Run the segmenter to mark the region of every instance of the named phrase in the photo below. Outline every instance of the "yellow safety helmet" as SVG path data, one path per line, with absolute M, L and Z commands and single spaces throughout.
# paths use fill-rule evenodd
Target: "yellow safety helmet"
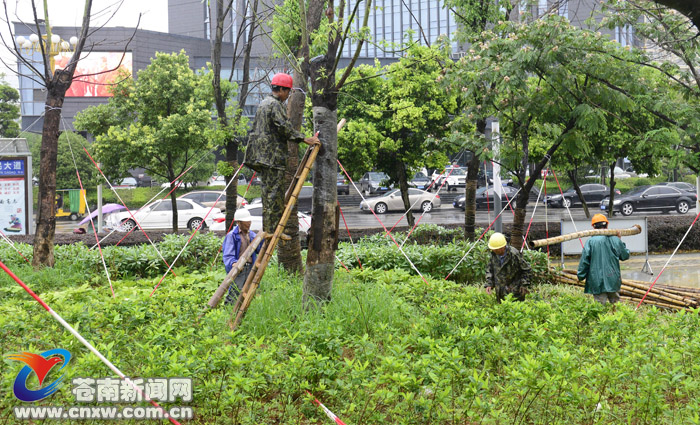
M 489 249 L 494 250 L 496 250 L 504 247 L 508 244 L 507 243 L 505 236 L 501 233 L 496 232 L 492 235 L 489 240 L 488 245 Z
M 599 214 L 595 214 L 592 218 L 591 223 L 592 226 L 595 226 L 596 223 L 608 223 L 608 219 L 602 214 L 598 213 Z

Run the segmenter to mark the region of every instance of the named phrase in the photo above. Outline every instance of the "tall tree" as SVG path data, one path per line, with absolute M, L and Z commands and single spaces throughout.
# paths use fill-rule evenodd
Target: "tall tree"
M 299 0 L 302 65 L 299 70 L 305 71 L 310 81 L 314 131 L 318 131 L 322 146 L 316 161 L 314 172 L 315 189 L 313 195 L 312 223 L 309 235 L 310 241 L 308 250 L 303 290 L 303 303 L 307 308 L 328 301 L 331 297 L 337 236 L 337 195 L 336 188 L 337 156 L 337 106 L 338 94 L 349 76 L 360 54 L 366 35 L 361 35 L 355 40 L 356 49 L 349 65 L 341 76 L 335 77 L 340 57 L 339 53 L 346 42 L 350 42 L 350 30 L 357 17 L 360 1 L 356 0 L 354 4 L 347 8 L 345 0 L 341 0 L 336 8 L 334 1 L 314 0 L 305 1 Z M 366 28 L 373 4 L 370 0 L 365 3 L 361 27 Z M 311 59 L 311 51 L 321 53 Z M 350 11 L 350 15 L 345 17 L 346 9 Z M 318 29 L 312 33 L 307 29 Z M 312 39 L 316 42 L 311 44 Z
M 273 19 L 273 30 L 272 37 L 273 41 L 280 49 L 277 55 L 288 59 L 292 62 L 293 74 L 293 84 L 296 89 L 291 93 L 287 103 L 288 116 L 295 129 L 301 130 L 306 106 L 308 87 L 308 63 L 301 59 L 308 56 L 310 47 L 308 43 L 302 43 L 303 37 L 307 34 L 317 32 L 321 22 L 320 18 L 313 17 L 309 21 L 310 26 L 302 28 L 299 0 L 288 0 L 276 7 Z M 278 251 L 278 260 L 289 273 L 301 273 L 303 269 L 299 231 L 298 206 L 294 205 L 285 227 L 284 233 L 289 236 L 289 240 L 280 240 Z M 299 165 L 299 145 L 295 143 L 288 143 L 288 159 L 285 174 L 285 186 L 290 185 Z M 314 12 L 320 14 L 320 9 Z
M 445 91 L 438 78 L 451 63 L 447 46 L 441 42 L 430 47 L 412 44 L 398 61 L 384 67 L 376 65 L 371 68 L 363 66 L 362 72 L 354 72 L 341 94 L 339 109 L 343 117 L 359 123 L 366 128 L 353 127 L 358 133 L 347 133 L 341 138 L 345 152 L 357 153 L 356 143 L 362 146 L 373 142 L 375 146 L 372 150 L 377 155 L 370 160 L 380 170 L 385 171 L 400 189 L 409 227 L 415 224 L 408 192 L 408 183 L 415 171 L 423 167 L 441 167 L 447 162 L 447 156 L 442 144 L 438 142 L 449 130 L 447 125 L 453 115 L 459 111 L 460 96 L 454 91 Z M 363 140 L 368 134 L 376 137 Z
M 528 24 L 503 23 L 506 37 L 501 37 L 492 31 L 482 45 L 473 45 L 469 57 L 460 60 L 462 66 L 449 77 L 455 87 L 466 87 L 465 96 L 476 96 L 480 99 L 470 112 L 484 116 L 495 114 L 500 118 L 503 140 L 501 153 L 502 164 L 515 175 L 522 189 L 517 197 L 511 243 L 518 248 L 522 244 L 526 208 L 531 189 L 552 156 L 563 150 L 591 152 L 594 145 L 604 143 L 609 133 L 608 119 L 619 120 L 620 127 L 633 134 L 638 144 L 669 143 L 667 132 L 653 130 L 634 135 L 632 117 L 656 102 L 661 95 L 633 98 L 623 94 L 610 85 L 616 85 L 636 94 L 649 92 L 649 86 L 642 83 L 637 67 L 621 61 L 612 61 L 609 54 L 633 55 L 600 34 L 572 27 L 567 21 L 558 17 L 548 17 Z M 529 170 L 530 178 L 526 177 L 530 161 L 536 165 Z
M 600 24 L 612 28 L 623 28 L 632 29 L 637 43 L 645 44 L 644 49 L 636 49 L 631 40 L 627 48 L 634 54 L 611 54 L 612 60 L 625 62 L 642 67 L 648 70 L 640 77 L 646 80 L 661 77 L 673 87 L 671 95 L 658 98 L 656 103 L 645 110 L 656 118 L 674 126 L 679 133 L 679 139 L 673 163 L 686 165 L 696 173 L 700 175 L 700 91 L 700 28 L 697 23 L 671 9 L 658 6 L 655 2 L 648 0 L 608 0 L 605 4 L 606 16 Z M 655 93 L 633 93 L 608 81 L 609 85 L 628 97 L 650 96 Z M 659 3 L 677 3 L 672 1 Z
M 454 14 L 459 25 L 456 35 L 459 40 L 474 45 L 484 44 L 486 35 L 486 30 L 494 27 L 498 22 L 509 21 L 515 2 L 495 0 L 446 0 L 445 4 Z M 475 228 L 476 208 L 476 193 L 480 164 L 488 145 L 485 135 L 486 129 L 486 117 L 481 114 L 477 114 L 475 119 L 476 135 L 468 134 L 450 136 L 454 142 L 457 137 L 462 139 L 462 147 L 471 153 L 467 166 L 467 172 L 465 190 L 465 227 L 464 234 L 469 241 L 476 238 Z M 463 117 L 457 117 L 453 126 L 458 131 L 463 131 L 474 127 L 463 122 Z M 476 99 L 465 99 L 471 104 L 478 103 Z
M 75 127 L 87 131 L 95 135 L 95 149 L 97 158 L 108 166 L 119 168 L 145 168 L 150 175 L 159 176 L 175 187 L 175 179 L 213 146 L 211 141 L 220 139 L 211 119 L 213 99 L 210 74 L 198 74 L 190 69 L 188 56 L 183 51 L 178 54 L 157 53 L 151 64 L 139 72 L 137 79 L 127 78 L 117 85 L 107 105 L 90 107 L 76 116 Z M 171 196 L 173 207 L 173 231 L 178 231 L 176 191 L 172 191 Z
M 265 16 L 259 16 L 259 0 L 214 0 L 215 24 L 211 53 L 212 85 L 220 139 L 216 143 L 225 147 L 226 166 L 219 169 L 227 179 L 226 228 L 230 228 L 234 218 L 237 205 L 237 179 L 230 181 L 235 171 L 239 168 L 238 157 L 240 146 L 240 136 L 246 132 L 247 120 L 243 113 L 253 81 L 251 81 L 251 55 L 253 42 L 257 38 L 260 22 L 264 22 Z M 237 28 L 232 45 L 231 71 L 227 80 L 222 80 L 222 54 L 227 18 L 236 20 L 238 24 L 230 27 Z M 233 79 L 236 68 L 242 71 L 238 94 Z M 243 10 L 251 12 L 241 16 L 232 16 L 231 10 Z M 228 106 L 237 94 L 237 108 Z
M 52 43 L 52 37 L 47 0 L 43 1 L 44 14 L 42 23 L 37 10 L 36 0 L 31 0 L 34 23 L 29 25 L 38 37 L 38 49 L 41 56 L 41 67 L 23 54 L 13 34 L 11 41 L 3 39 L 4 44 L 17 60 L 31 70 L 33 75 L 27 76 L 40 82 L 46 89 L 45 111 L 42 132 L 42 140 L 39 179 L 39 193 L 32 263 L 34 267 L 45 266 L 51 267 L 55 264 L 54 251 L 55 222 L 56 170 L 59 130 L 61 119 L 61 112 L 66 92 L 72 83 L 77 65 L 89 35 L 92 5 L 92 0 L 84 0 L 81 30 L 74 47 L 73 54 L 66 67 L 62 69 L 53 69 L 53 58 L 60 43 Z M 10 20 L 6 19 L 10 34 L 14 33 Z M 8 5 L 4 2 L 5 16 L 9 16 Z

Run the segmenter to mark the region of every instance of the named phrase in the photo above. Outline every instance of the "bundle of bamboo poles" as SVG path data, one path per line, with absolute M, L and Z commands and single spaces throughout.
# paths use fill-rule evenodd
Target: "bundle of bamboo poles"
M 700 289 L 696 288 L 678 287 L 666 285 L 655 285 L 645 298 L 643 303 L 671 309 L 686 309 L 697 308 L 700 304 Z M 638 303 L 649 289 L 650 283 L 636 280 L 622 279 L 620 294 L 622 300 L 634 301 Z M 558 270 L 551 267 L 550 276 L 555 282 L 582 287 L 586 286 L 584 281 L 579 281 L 574 270 Z
M 537 240 L 528 242 L 530 249 L 564 242 L 570 240 L 586 237 L 600 235 L 614 236 L 619 232 L 621 236 L 629 236 L 639 234 L 642 230 L 639 225 L 634 225 L 633 227 L 626 229 L 592 229 L 568 234 L 550 238 Z

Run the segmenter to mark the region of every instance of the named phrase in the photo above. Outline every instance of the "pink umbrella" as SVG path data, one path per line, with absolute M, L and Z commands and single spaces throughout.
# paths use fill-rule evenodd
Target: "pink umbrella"
M 126 209 L 126 207 L 119 204 L 109 203 L 102 206 L 102 211 L 103 215 L 116 211 Z M 80 225 L 86 224 L 92 219 L 96 218 L 98 212 L 96 208 L 91 214 L 85 217 L 79 224 Z

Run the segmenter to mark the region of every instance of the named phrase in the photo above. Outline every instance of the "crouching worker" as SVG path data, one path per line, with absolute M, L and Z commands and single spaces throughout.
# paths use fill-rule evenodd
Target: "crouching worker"
M 505 237 L 502 233 L 494 233 L 489 240 L 488 246 L 491 251 L 490 259 L 486 273 L 486 291 L 489 295 L 495 290 L 496 300 L 500 303 L 508 294 L 512 294 L 516 300 L 523 301 L 528 291 L 530 280 L 531 267 L 518 250 L 508 244 Z
M 223 243 L 223 260 L 226 272 L 230 272 L 234 265 L 238 262 L 241 255 L 247 249 L 251 242 L 256 236 L 254 232 L 250 230 L 251 222 L 251 215 L 246 209 L 237 209 L 234 218 L 236 225 L 226 236 Z M 234 284 L 230 285 L 225 302 L 226 305 L 235 303 L 245 283 L 262 245 L 262 243 L 247 261 L 244 267 L 234 280 Z
M 591 237 L 585 244 L 580 261 L 577 274 L 578 280 L 585 280 L 585 286 L 584 293 L 591 294 L 596 301 L 602 304 L 609 302 L 613 304 L 620 300 L 619 292 L 621 287 L 621 278 L 619 261 L 627 260 L 630 254 L 618 231 L 616 236 L 609 236 L 599 235 Z M 608 229 L 608 220 L 603 214 L 594 214 L 591 223 L 594 229 Z

